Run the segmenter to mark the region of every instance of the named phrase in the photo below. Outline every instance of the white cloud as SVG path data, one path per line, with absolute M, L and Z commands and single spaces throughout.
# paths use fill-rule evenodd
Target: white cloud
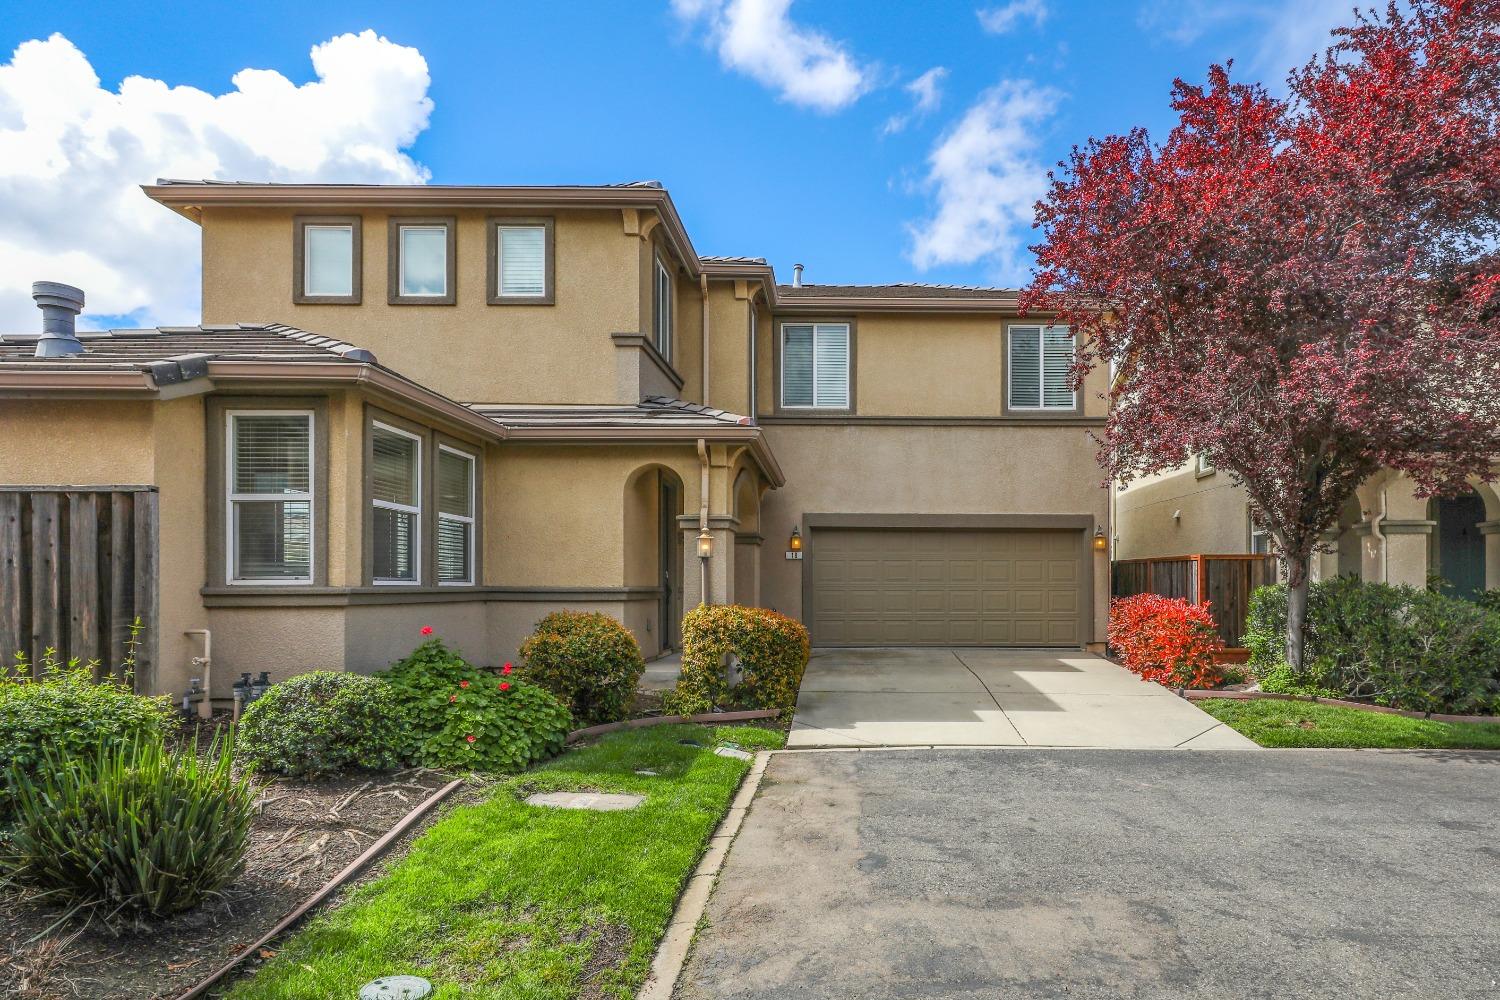
M 882 128 L 882 135 L 899 133 L 915 120 L 921 119 L 940 107 L 943 94 L 942 85 L 949 72 L 946 67 L 938 66 L 930 69 L 906 84 L 903 89 L 912 96 L 913 104 L 909 111 L 894 115 L 885 122 Z
M 715 48 L 723 66 L 746 75 L 776 92 L 783 101 L 822 112 L 833 112 L 849 106 L 876 84 L 876 68 L 858 62 L 843 43 L 789 19 L 790 0 L 671 0 L 674 13 L 687 24 L 703 24 L 707 42 Z
M 1010 0 L 1010 2 L 999 6 L 978 9 L 976 13 L 982 28 L 987 32 L 994 34 L 1005 34 L 1016 28 L 1022 19 L 1029 19 L 1038 28 L 1045 22 L 1050 12 L 1046 0 Z
M 989 261 L 998 279 L 1019 281 L 1023 274 L 1024 233 L 1029 232 L 1035 203 L 1045 192 L 1047 171 L 1037 156 L 1040 127 L 1055 110 L 1061 95 L 1055 90 L 1024 81 L 1006 81 L 984 92 L 953 127 L 940 137 L 928 157 L 928 171 L 921 187 L 932 192 L 936 206 L 930 217 L 908 228 L 913 241 L 908 257 L 922 271 L 940 265 Z
M 1229 2 L 1225 0 L 1148 0 L 1139 7 L 1137 22 L 1142 29 L 1180 45 L 1191 45 L 1210 33 L 1234 30 L 1220 59 L 1233 58 L 1246 75 L 1257 78 L 1275 91 L 1282 91 L 1287 73 L 1305 64 L 1310 57 L 1317 55 L 1332 41 L 1330 33 L 1336 27 L 1352 23 L 1355 0 L 1271 0 L 1261 3 Z
M 39 327 L 39 314 L 30 297 L 30 282 L 39 279 L 64 281 L 85 289 L 88 315 L 125 315 L 142 324 L 196 322 L 199 317 L 199 234 L 196 226 L 146 198 L 137 185 L 165 177 L 300 181 L 423 183 L 429 172 L 403 152 L 427 126 L 432 107 L 427 63 L 418 51 L 367 32 L 337 36 L 310 49 L 316 79 L 299 87 L 276 71 L 244 69 L 233 76 L 234 90 L 221 95 L 141 77 L 127 77 L 115 93 L 104 88 L 86 56 L 61 34 L 23 43 L 0 69 L 0 330 L 27 331 Z

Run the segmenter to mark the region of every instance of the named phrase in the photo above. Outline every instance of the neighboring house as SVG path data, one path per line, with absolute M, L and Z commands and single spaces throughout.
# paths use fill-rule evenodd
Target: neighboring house
M 1313 558 L 1314 578 L 1354 575 L 1366 580 L 1425 587 L 1430 577 L 1442 578 L 1459 596 L 1472 597 L 1486 589 L 1500 588 L 1500 498 L 1493 485 L 1473 481 L 1471 492 L 1457 498 L 1416 498 L 1412 481 L 1388 469 L 1366 481 L 1346 505 L 1337 527 L 1325 536 L 1326 550 Z M 1200 458 L 1181 468 L 1131 483 L 1115 497 L 1116 559 L 1128 559 L 1270 551 L 1268 537 L 1253 523 L 1245 491 Z
M 0 568 L 0 644 L 36 648 L 48 639 L 85 654 L 119 649 L 121 620 L 144 608 L 155 627 L 144 651 L 143 686 L 180 693 L 210 632 L 215 695 L 241 670 L 378 669 L 411 648 L 425 624 L 481 663 L 507 659 L 543 613 L 561 607 L 599 609 L 623 620 L 649 657 L 678 644 L 681 612 L 703 600 L 763 605 L 804 620 L 819 645 L 956 644 L 1081 647 L 1103 643 L 1107 596 L 1108 496 L 1086 431 L 1103 423 L 1102 375 L 1075 394 L 1066 382 L 1073 346 L 1068 331 L 1018 316 L 1014 291 L 916 285 L 781 285 L 761 258 L 699 257 L 666 190 L 653 183 L 592 187 L 411 187 L 160 182 L 145 193 L 202 227 L 204 327 L 80 334 L 82 354 L 35 359 L 36 333 L 0 337 L 0 526 L 22 558 Z

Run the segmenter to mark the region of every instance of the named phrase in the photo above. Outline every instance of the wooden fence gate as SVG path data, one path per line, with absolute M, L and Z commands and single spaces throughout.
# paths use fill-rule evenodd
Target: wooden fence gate
M 35 664 L 47 648 L 55 649 L 59 660 L 99 661 L 99 674 L 117 671 L 127 656 L 132 623 L 139 617 L 142 630 L 135 651 L 135 687 L 142 692 L 154 691 L 158 617 L 158 496 L 154 487 L 117 486 L 113 487 L 0 487 L 0 655 L 7 664 L 18 651 Z
M 1263 554 L 1195 554 L 1177 557 L 1118 560 L 1112 565 L 1112 597 L 1125 597 L 1146 593 L 1186 599 L 1195 603 L 1210 602 L 1220 635 L 1229 651 L 1242 651 L 1250 596 L 1257 587 L 1278 582 L 1277 557 Z

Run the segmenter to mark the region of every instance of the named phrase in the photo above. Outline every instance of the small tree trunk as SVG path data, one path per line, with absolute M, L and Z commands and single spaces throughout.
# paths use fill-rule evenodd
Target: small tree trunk
M 1299 559 L 1288 561 L 1288 603 L 1286 649 L 1286 660 L 1294 674 L 1300 675 L 1303 669 L 1305 646 L 1305 629 L 1309 592 L 1309 561 L 1306 556 Z

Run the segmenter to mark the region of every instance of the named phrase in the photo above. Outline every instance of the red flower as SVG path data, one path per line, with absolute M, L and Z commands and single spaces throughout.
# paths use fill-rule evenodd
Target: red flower
M 450 703 L 454 703 L 457 699 L 457 695 L 450 695 Z
M 475 735 L 470 734 L 465 737 L 467 742 L 472 744 L 476 739 Z
M 499 690 L 503 691 L 507 691 L 510 689 L 511 685 L 507 682 L 502 681 L 499 685 Z
M 433 627 L 429 626 L 423 626 L 420 631 L 422 636 L 427 636 L 433 634 Z
M 509 676 L 513 671 L 513 666 L 511 662 L 506 662 L 502 668 L 502 673 Z
M 465 689 L 471 685 L 469 681 L 465 679 L 460 681 L 460 687 Z

